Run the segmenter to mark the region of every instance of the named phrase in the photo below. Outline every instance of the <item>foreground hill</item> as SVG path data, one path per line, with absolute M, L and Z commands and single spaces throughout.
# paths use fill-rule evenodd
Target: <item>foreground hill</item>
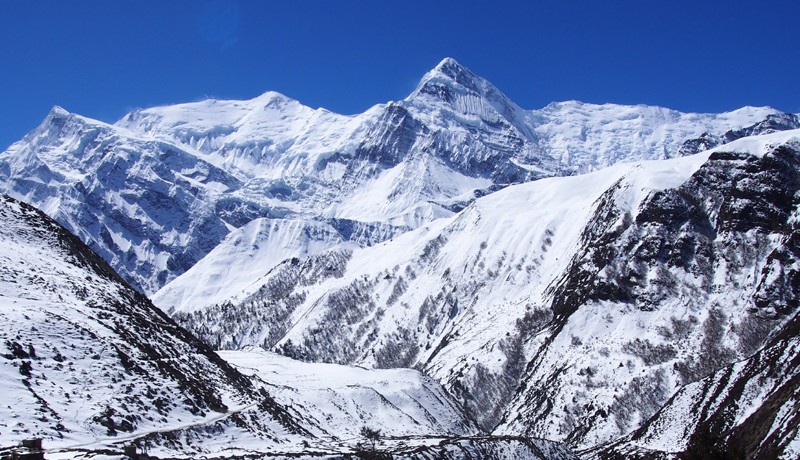
M 0 407 L 0 437 L 4 446 L 33 437 L 45 438 L 50 446 L 67 447 L 98 443 L 118 437 L 130 438 L 150 432 L 202 424 L 232 416 L 262 401 L 272 400 L 268 394 L 259 392 L 253 383 L 157 309 L 143 296 L 127 286 L 109 266 L 59 225 L 37 210 L 4 196 L 0 201 L 0 325 L 3 352 L 0 358 L 1 385 L 5 403 Z M 276 434 L 287 429 L 277 422 L 283 410 L 277 405 L 265 411 L 262 418 L 250 425 L 250 429 Z

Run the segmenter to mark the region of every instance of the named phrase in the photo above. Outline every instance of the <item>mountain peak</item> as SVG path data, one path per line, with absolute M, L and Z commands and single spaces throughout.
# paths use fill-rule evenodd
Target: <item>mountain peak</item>
M 457 73 L 464 72 L 469 72 L 469 70 L 467 69 L 456 60 L 451 57 L 446 57 L 432 70 L 438 71 L 447 75 L 453 75 Z
M 53 116 L 66 116 L 70 115 L 70 112 L 69 112 L 60 106 L 56 105 L 54 105 L 50 110 L 48 114 L 48 115 Z
M 414 104 L 441 106 L 462 114 L 474 115 L 486 120 L 501 120 L 515 127 L 528 138 L 535 137 L 528 126 L 522 120 L 525 116 L 524 111 L 506 96 L 490 82 L 474 73 L 451 57 L 446 57 L 433 69 L 425 74 L 415 90 L 406 100 Z
M 69 124 L 78 117 L 58 105 L 53 105 L 45 117 L 36 128 L 27 134 L 22 140 L 35 143 L 52 141 L 52 136 L 58 136 L 58 132 L 62 130 Z
M 411 98 L 421 95 L 428 95 L 451 103 L 452 90 L 459 92 L 465 91 L 481 94 L 485 93 L 486 88 L 492 86 L 485 80 L 478 76 L 451 57 L 446 57 L 435 67 L 424 75 L 414 92 L 412 93 Z
M 253 103 L 260 108 L 264 106 L 273 107 L 279 107 L 289 105 L 293 105 L 299 107 L 307 107 L 297 100 L 276 91 L 268 91 L 247 102 Z
M 57 105 L 53 105 L 43 121 L 43 124 L 48 124 L 58 120 L 65 120 L 72 116 L 73 114 L 62 107 Z

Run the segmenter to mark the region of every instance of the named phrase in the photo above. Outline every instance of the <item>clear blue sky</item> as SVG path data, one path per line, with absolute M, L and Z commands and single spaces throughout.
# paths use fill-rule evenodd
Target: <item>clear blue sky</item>
M 746 105 L 769 105 L 785 111 L 800 112 L 800 41 L 797 37 L 800 2 L 791 0 L 757 1 L 609 0 L 449 1 L 221 0 L 169 1 L 0 0 L 0 151 L 35 127 L 53 105 L 111 123 L 133 108 L 198 100 L 205 97 L 250 98 L 272 89 L 314 107 L 321 106 L 340 113 L 358 113 L 373 104 L 404 98 L 424 73 L 448 55 L 488 79 L 524 108 L 539 108 L 552 101 L 575 99 L 588 102 L 662 105 L 684 111 L 718 112 Z

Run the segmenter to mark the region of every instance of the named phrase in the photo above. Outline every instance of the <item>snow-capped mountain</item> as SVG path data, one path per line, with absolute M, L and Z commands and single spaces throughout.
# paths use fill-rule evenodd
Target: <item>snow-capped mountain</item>
M 483 428 L 505 435 L 523 434 L 566 442 L 583 449 L 616 439 L 642 426 L 678 389 L 757 351 L 797 307 L 796 282 L 800 265 L 796 244 L 797 194 L 800 184 L 800 130 L 744 138 L 702 154 L 665 160 L 621 164 L 580 176 L 548 178 L 509 187 L 479 199 L 451 218 L 439 220 L 366 249 L 344 244 L 308 257 L 285 260 L 249 289 L 249 295 L 205 308 L 181 308 L 173 316 L 205 341 L 223 349 L 256 344 L 302 360 L 360 364 L 372 367 L 416 367 L 444 384 Z
M 753 106 L 722 114 L 686 114 L 658 107 L 562 102 L 537 110 L 523 110 L 491 84 L 449 58 L 425 75 L 409 97 L 348 116 L 310 108 L 272 91 L 249 101 L 207 101 L 134 111 L 112 125 L 54 108 L 38 128 L 0 155 L 0 190 L 40 208 L 84 241 L 125 278 L 207 345 L 170 321 L 61 228 L 29 207 L 6 198 L 8 252 L 3 252 L 7 325 L 6 384 L 38 418 L 32 423 L 11 406 L 7 419 L 19 421 L 10 440 L 39 434 L 64 447 L 109 446 L 121 440 L 148 439 L 168 456 L 249 455 L 264 449 L 289 456 L 351 454 L 362 448 L 361 426 L 377 426 L 390 435 L 381 447 L 404 458 L 476 456 L 571 457 L 561 446 L 529 437 L 561 441 L 599 457 L 654 450 L 665 453 L 690 452 L 713 435 L 719 449 L 733 451 L 729 430 L 757 429 L 747 443 L 791 455 L 796 446 L 791 424 L 798 414 L 786 395 L 794 386 L 794 364 L 767 366 L 765 359 L 794 354 L 791 322 L 798 305 L 797 195 L 800 188 L 799 117 Z M 224 350 L 256 345 L 309 363 L 301 363 L 253 348 L 222 352 L 233 368 L 206 346 Z M 172 400 L 158 392 L 178 386 L 188 395 Z M 373 368 L 413 367 L 420 371 L 367 371 L 351 365 Z M 128 377 L 140 356 L 144 379 Z M 64 407 L 72 414 L 102 411 L 88 420 L 59 412 Z M 703 408 L 703 416 L 681 420 L 690 408 Z M 686 434 L 681 445 L 668 430 Z M 40 358 L 55 343 L 52 359 Z M 771 443 L 777 433 L 791 441 Z
M 777 114 L 769 114 L 764 120 L 747 127 L 735 130 L 731 130 L 721 135 L 717 135 L 705 133 L 696 139 L 687 140 L 678 151 L 680 156 L 698 153 L 745 137 L 796 129 L 800 129 L 800 117 L 794 114 L 782 113 Z
M 55 107 L 38 128 L 0 155 L 0 190 L 42 209 L 86 242 L 139 290 L 150 295 L 193 266 L 235 230 L 257 218 L 317 220 L 334 226 L 344 239 L 370 245 L 458 211 L 479 196 L 512 183 L 593 170 L 623 161 L 669 157 L 687 140 L 749 126 L 779 112 L 769 108 L 745 108 L 725 114 L 686 114 L 658 107 L 554 103 L 540 110 L 523 110 L 486 81 L 448 57 L 425 75 L 408 99 L 374 106 L 362 114 L 346 116 L 308 107 L 273 91 L 248 101 L 213 100 L 133 111 L 111 126 Z M 272 267 L 264 265 L 262 275 Z
M 112 265 L 124 278 L 146 293 L 169 280 L 175 271 L 183 272 L 208 252 L 230 231 L 212 205 L 212 198 L 219 193 L 237 189 L 242 185 L 236 178 L 191 154 L 163 142 L 138 138 L 128 131 L 54 108 L 40 126 L 2 155 L 2 173 L 5 191 L 43 210 L 80 238 Z
M 448 450 L 439 443 L 485 453 L 512 451 L 531 459 L 575 459 L 567 449 L 553 442 L 518 438 L 495 438 L 484 436 L 438 383 L 414 370 L 371 370 L 343 366 L 303 363 L 255 349 L 227 352 L 221 357 L 186 332 L 130 287 L 103 261 L 74 236 L 37 209 L 5 196 L 0 201 L 0 332 L 4 351 L 0 355 L 3 403 L 0 409 L 0 455 L 4 456 L 23 439 L 41 438 L 49 458 L 90 458 L 122 452 L 122 446 L 134 443 L 160 456 L 195 458 L 199 455 L 248 455 L 283 452 L 297 459 L 364 451 L 360 429 L 365 426 L 381 431 L 380 450 L 399 453 L 404 458 L 426 458 L 422 452 Z

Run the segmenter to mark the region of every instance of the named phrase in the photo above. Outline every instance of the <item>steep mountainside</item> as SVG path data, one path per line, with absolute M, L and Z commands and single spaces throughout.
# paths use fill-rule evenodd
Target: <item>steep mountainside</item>
M 478 196 L 513 183 L 598 169 L 620 161 L 669 157 L 687 140 L 749 126 L 777 112 L 768 108 L 746 108 L 726 114 L 686 114 L 656 107 L 556 103 L 539 110 L 522 110 L 492 85 L 449 58 L 425 75 L 408 99 L 376 106 L 360 115 L 345 116 L 305 106 L 273 91 L 248 101 L 214 100 L 134 111 L 112 126 L 54 108 L 38 128 L 0 155 L 0 191 L 39 207 L 81 238 L 139 290 L 150 295 L 197 263 L 231 232 L 256 218 L 319 220 L 336 228 L 344 239 L 354 239 L 361 244 L 373 244 L 459 210 Z
M 758 350 L 797 308 L 798 250 L 795 237 L 800 141 L 798 130 L 742 139 L 711 152 L 669 160 L 624 164 L 581 176 L 545 179 L 507 188 L 477 200 L 459 214 L 366 249 L 344 245 L 307 257 L 287 260 L 275 267 L 243 298 L 206 308 L 176 310 L 174 317 L 208 343 L 220 348 L 260 345 L 303 360 L 361 364 L 376 367 L 416 367 L 443 383 L 484 427 L 508 435 L 522 434 L 565 441 L 576 447 L 591 447 L 635 430 L 661 407 L 677 389 Z
M 721 458 L 757 458 L 794 459 L 800 457 L 800 437 L 797 432 L 800 425 L 800 407 L 796 397 L 800 389 L 800 317 L 796 314 L 775 336 L 766 347 L 747 360 L 727 366 L 699 381 L 682 388 L 657 414 L 634 433 L 625 439 L 588 453 L 592 457 L 605 459 L 622 458 L 649 458 L 658 453 L 669 454 L 689 459 L 708 458 L 711 454 Z
M 203 259 L 153 297 L 154 303 L 169 306 L 163 310 L 170 312 L 192 306 L 222 303 L 252 289 L 260 287 L 257 281 L 274 266 L 287 259 L 315 254 L 343 243 L 345 239 L 332 225 L 314 220 L 296 219 L 291 220 L 262 218 L 254 220 L 239 229 L 234 231 Z
M 141 295 L 125 285 L 107 264 L 56 223 L 39 211 L 4 196 L 0 201 L 0 330 L 3 351 L 0 355 L 1 386 L 5 402 L 0 409 L 0 438 L 3 446 L 34 437 L 45 438 L 48 447 L 66 448 L 136 437 L 153 431 L 202 424 L 227 417 L 236 418 L 236 413 L 247 407 L 273 400 L 208 348 L 173 322 Z M 284 437 L 285 427 L 278 422 L 285 410 L 276 404 L 264 407 L 260 419 L 243 422 L 243 427 L 266 437 Z
M 551 331 L 534 340 L 535 353 L 501 425 L 500 432 L 528 433 L 566 440 L 576 446 L 586 447 L 612 439 L 640 426 L 679 388 L 758 350 L 797 308 L 797 286 L 800 250 L 797 246 L 797 192 L 800 185 L 800 139 L 796 130 L 784 134 L 747 138 L 721 147 L 684 183 L 648 195 L 638 208 L 631 208 L 615 193 L 600 201 L 591 223 L 582 231 L 582 248 L 572 256 L 567 269 L 551 287 L 550 306 L 555 316 Z

